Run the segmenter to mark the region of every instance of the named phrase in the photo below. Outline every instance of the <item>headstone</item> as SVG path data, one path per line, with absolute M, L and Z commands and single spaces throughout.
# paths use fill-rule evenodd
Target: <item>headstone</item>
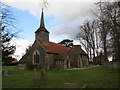
M 39 82 L 38 78 L 34 78 L 33 81 L 33 88 L 39 88 Z
M 80 88 L 87 88 L 88 86 L 88 84 L 84 84 L 80 85 Z
M 46 73 L 45 69 L 42 69 L 41 72 L 41 80 L 46 80 Z
M 85 88 L 87 88 L 88 84 L 79 84 L 79 85 L 75 83 L 64 83 L 64 88 L 82 88 L 80 89 Z
M 64 88 L 78 88 L 78 85 L 74 83 L 64 83 Z
M 34 69 L 34 73 L 33 84 L 33 88 L 39 88 L 40 87 L 39 84 L 39 80 L 36 69 Z

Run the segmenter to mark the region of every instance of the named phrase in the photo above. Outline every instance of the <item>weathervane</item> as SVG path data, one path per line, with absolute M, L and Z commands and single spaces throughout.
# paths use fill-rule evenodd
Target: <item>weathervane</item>
M 37 0 L 37 3 L 40 8 L 42 8 L 42 11 L 43 9 L 48 7 L 48 2 L 47 2 L 44 0 Z
M 47 8 L 48 4 L 45 0 L 43 0 L 42 5 L 42 12 L 44 8 Z

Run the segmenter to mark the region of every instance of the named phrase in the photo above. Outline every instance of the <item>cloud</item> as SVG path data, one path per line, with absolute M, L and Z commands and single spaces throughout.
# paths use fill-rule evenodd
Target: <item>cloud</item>
M 94 16 L 92 12 L 90 11 L 93 10 L 95 7 L 94 3 L 87 3 L 83 2 L 81 5 L 81 3 L 77 3 L 75 2 L 73 3 L 62 3 L 58 4 L 55 8 L 56 8 L 55 10 L 53 9 L 55 11 L 50 10 L 48 11 L 52 11 L 49 13 L 53 13 L 56 12 L 55 14 L 56 18 L 55 19 L 52 23 L 54 24 L 55 23 L 59 23 L 57 22 L 61 23 L 57 25 L 51 29 L 51 33 L 54 35 L 60 35 L 58 36 L 65 35 L 69 37 L 67 38 L 71 38 L 73 39 L 80 30 L 79 29 L 80 26 L 84 21 L 85 20 L 92 18 L 94 18 Z
M 18 9 L 25 11 L 27 11 L 31 14 L 35 16 L 37 16 L 38 15 L 40 10 L 40 6 L 38 4 L 38 0 L 2 0 L 2 2 L 4 2 L 9 6 L 11 6 Z
M 97 0 L 95 0 L 91 2 L 90 0 L 85 0 L 83 3 L 83 0 L 46 0 L 44 1 L 48 2 L 48 7 L 49 8 L 45 9 L 45 15 L 54 15 L 55 18 L 54 19 L 51 23 L 54 25 L 54 24 L 58 24 L 54 26 L 50 30 L 52 34 L 50 35 L 56 35 L 63 36 L 67 35 L 68 38 L 72 38 L 76 36 L 75 35 L 79 32 L 79 27 L 84 20 L 87 19 L 92 18 L 93 16 L 92 12 L 91 14 L 91 10 L 95 9 L 95 7 L 94 2 Z M 9 4 L 7 5 L 13 6 L 11 7 L 17 8 L 21 10 L 25 10 L 27 11 L 31 14 L 35 16 L 39 17 L 40 12 L 42 7 L 42 0 L 3 0 Z
M 18 38 L 13 38 L 11 42 L 12 44 L 16 45 L 16 50 L 13 56 L 14 57 L 18 59 L 19 60 L 22 56 L 23 55 L 25 54 L 25 51 L 27 47 L 33 43 L 33 42 L 28 41 L 24 39 Z
M 91 13 L 91 10 L 95 10 L 95 8 L 94 1 L 97 1 L 95 0 L 91 2 L 90 0 L 85 0 L 83 3 L 83 0 L 46 0 L 48 3 L 48 8 L 44 10 L 46 16 L 53 15 L 55 17 L 51 22 L 50 24 L 53 24 L 51 29 L 49 30 L 50 32 L 50 40 L 54 42 L 59 42 L 63 40 L 61 39 L 66 39 L 68 38 L 73 39 L 78 32 L 80 31 L 79 29 L 80 25 L 85 21 L 83 20 L 89 19 L 94 17 L 93 13 Z M 42 0 L 1 0 L 7 3 L 8 5 L 21 10 L 27 11 L 31 14 L 36 17 L 39 17 L 40 11 L 41 13 L 42 4 Z M 14 41 L 16 44 L 17 49 L 14 56 L 20 59 L 22 55 L 22 53 L 25 53 L 25 50 L 28 45 L 32 43 L 32 42 L 22 39 L 14 39 Z
M 52 33 L 51 35 L 63 36 L 63 35 L 73 39 L 80 30 L 79 29 L 80 25 L 84 22 L 84 20 L 90 19 L 95 17 L 94 16 L 92 12 L 90 11 L 95 9 L 95 5 L 94 2 L 71 2 L 65 3 L 67 2 L 54 3 L 52 2 L 50 3 L 51 7 L 52 8 L 48 8 L 48 14 L 54 14 L 55 18 L 51 23 L 55 24 L 58 23 L 57 25 L 52 28 L 51 29 L 51 33 Z

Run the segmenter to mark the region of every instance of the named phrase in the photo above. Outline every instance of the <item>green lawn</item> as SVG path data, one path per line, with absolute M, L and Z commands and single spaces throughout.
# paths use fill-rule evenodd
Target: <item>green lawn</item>
M 113 70 L 105 69 L 100 66 L 96 66 L 98 67 L 87 68 L 89 69 L 75 70 L 49 70 L 47 73 L 47 79 L 44 81 L 40 80 L 40 70 L 38 73 L 39 80 L 40 86 L 40 88 L 62 88 L 64 87 L 64 83 L 75 83 L 79 85 L 82 84 L 88 84 L 88 88 L 117 88 L 118 86 L 118 75 L 117 70 Z M 9 75 L 7 76 L 3 76 L 2 81 L 3 88 L 31 88 L 33 84 L 34 71 L 32 70 L 20 70 L 18 69 L 14 66 L 7 66 L 2 68 L 4 69 L 2 70 L 9 70 Z

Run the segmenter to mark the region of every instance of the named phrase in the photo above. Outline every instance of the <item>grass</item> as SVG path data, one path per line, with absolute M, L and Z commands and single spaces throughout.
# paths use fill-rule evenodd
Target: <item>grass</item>
M 49 70 L 47 73 L 47 79 L 44 81 L 40 80 L 40 71 L 38 72 L 38 76 L 40 84 L 40 88 L 62 88 L 64 87 L 64 83 L 75 83 L 79 85 L 82 84 L 88 84 L 88 88 L 117 88 L 118 86 L 118 75 L 117 70 L 113 70 L 105 69 L 100 66 L 95 67 L 86 69 L 78 70 Z M 12 66 L 7 66 L 2 68 L 4 69 L 2 70 L 7 70 L 9 71 L 9 75 L 7 76 L 3 76 L 2 81 L 3 88 L 32 88 L 33 83 L 34 71 L 32 70 L 20 70 L 16 68 L 18 67 Z

